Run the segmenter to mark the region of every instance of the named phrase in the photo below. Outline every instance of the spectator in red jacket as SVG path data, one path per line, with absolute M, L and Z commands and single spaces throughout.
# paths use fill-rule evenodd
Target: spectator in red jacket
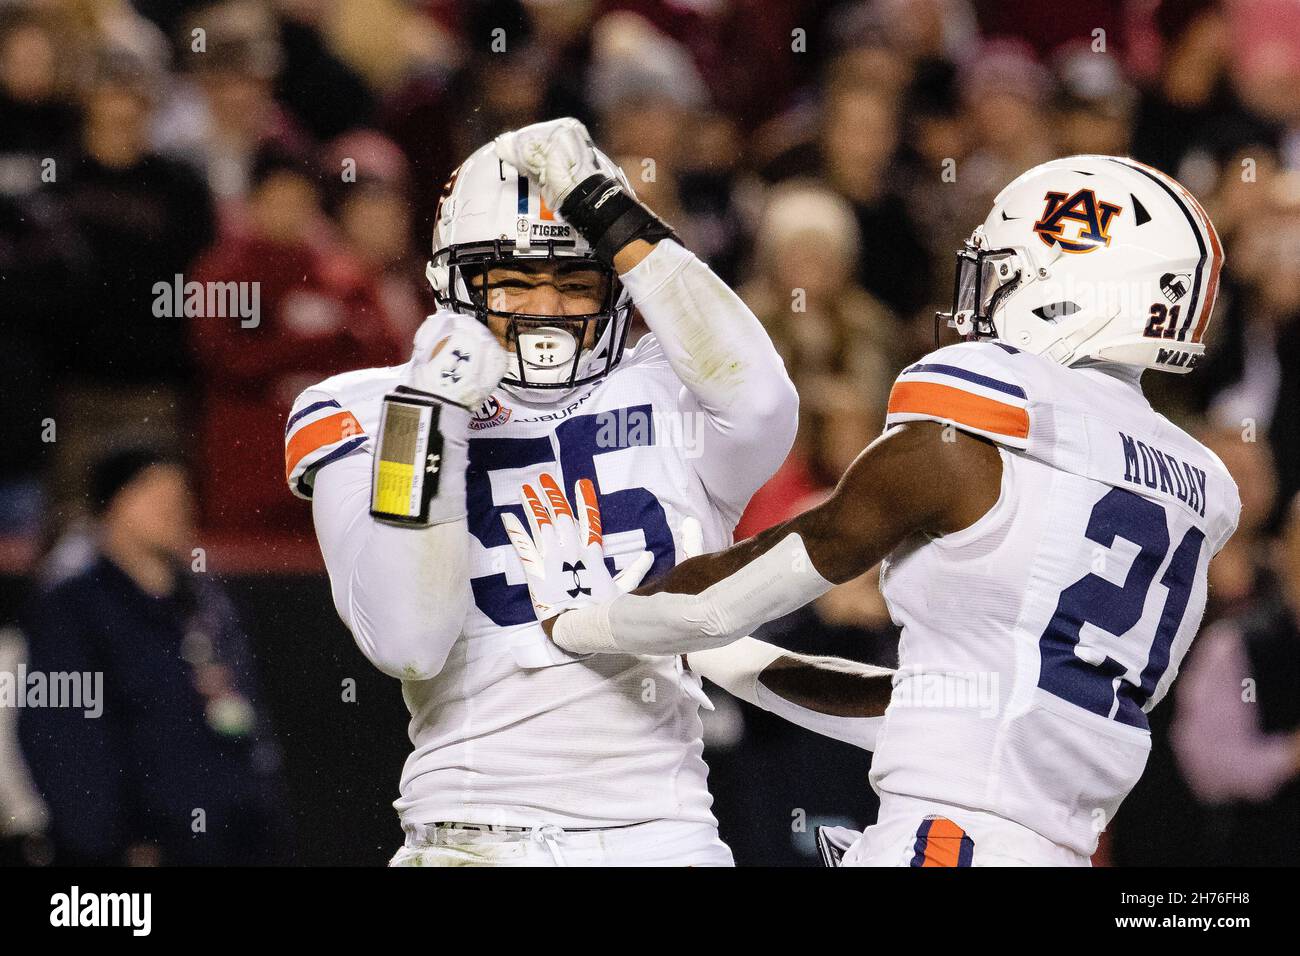
M 338 229 L 340 243 L 359 270 L 357 281 L 366 285 L 377 309 L 375 320 L 387 326 L 395 337 L 404 342 L 412 338 L 423 318 L 435 308 L 431 289 L 422 275 L 427 252 L 419 256 L 412 242 L 412 193 L 409 163 L 396 144 L 379 133 L 360 129 L 337 138 L 328 146 L 323 164 L 327 185 L 324 196 L 325 208 Z
M 200 372 L 201 402 L 198 453 L 204 526 L 212 530 L 259 533 L 310 529 L 310 519 L 281 493 L 282 423 L 296 393 L 320 377 L 360 367 L 394 364 L 405 358 L 406 344 L 378 317 L 379 309 L 356 264 L 337 248 L 320 245 L 323 222 L 314 173 L 299 156 L 268 149 L 255 162 L 245 229 L 217 243 L 197 265 L 193 279 L 206 289 L 208 283 L 239 283 L 240 294 L 254 305 L 252 317 L 209 315 L 191 319 L 191 339 Z

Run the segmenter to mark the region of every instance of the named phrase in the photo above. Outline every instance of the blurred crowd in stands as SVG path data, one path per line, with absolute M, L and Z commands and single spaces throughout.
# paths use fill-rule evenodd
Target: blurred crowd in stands
M 309 510 L 284 489 L 281 439 L 285 414 L 299 389 L 337 371 L 400 362 L 432 300 L 423 275 L 436 199 L 458 161 L 500 131 L 550 117 L 577 115 L 625 169 L 638 192 L 755 309 L 783 355 L 802 397 L 800 437 L 786 465 L 753 502 L 740 531 L 751 534 L 809 505 L 879 430 L 892 376 L 934 344 L 934 311 L 950 299 L 953 255 L 1004 184 L 1035 163 L 1073 153 L 1129 154 L 1180 178 L 1208 207 L 1229 252 L 1206 364 L 1189 377 L 1146 375 L 1147 392 L 1162 411 L 1215 446 L 1239 480 L 1247 507 L 1241 530 L 1212 570 L 1211 634 L 1169 710 L 1178 712 L 1172 737 L 1188 783 L 1207 806 L 1267 806 L 1270 826 L 1290 814 L 1290 861 L 1300 847 L 1300 719 L 1284 681 L 1259 690 L 1273 705 L 1242 707 L 1238 671 L 1295 674 L 1300 656 L 1300 520 L 1291 504 L 1300 490 L 1300 2 L 1286 0 L 532 0 L 0 0 L 0 378 L 5 384 L 4 440 L 0 442 L 0 540 L 34 542 L 107 507 L 90 480 L 112 449 L 145 442 L 188 466 L 204 539 L 250 542 L 272 572 L 295 546 L 314 554 Z M 828 652 L 839 627 L 887 633 L 889 616 L 869 579 L 828 596 L 794 633 Z M 258 284 L 258 317 L 176 315 L 155 289 L 189 281 Z M 1231 712 L 1243 746 L 1228 774 L 1209 747 Z

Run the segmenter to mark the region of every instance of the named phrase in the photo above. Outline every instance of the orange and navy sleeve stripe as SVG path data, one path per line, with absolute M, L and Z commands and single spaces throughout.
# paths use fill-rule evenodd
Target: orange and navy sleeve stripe
M 886 423 L 888 427 L 907 421 L 929 420 L 953 424 L 962 429 L 1013 447 L 1024 448 L 1028 446 L 1030 427 L 1029 403 L 1025 391 L 1019 385 L 960 366 L 938 363 L 918 363 L 904 370 L 895 382 L 888 401 Z
M 285 445 L 286 479 L 292 492 L 299 497 L 311 498 L 311 478 L 316 469 L 359 448 L 368 438 L 353 413 L 342 408 L 337 401 L 326 399 L 308 404 L 292 413 L 286 425 Z
M 972 867 L 974 842 L 962 828 L 952 821 L 943 817 L 934 817 L 923 821 L 917 831 L 911 867 Z

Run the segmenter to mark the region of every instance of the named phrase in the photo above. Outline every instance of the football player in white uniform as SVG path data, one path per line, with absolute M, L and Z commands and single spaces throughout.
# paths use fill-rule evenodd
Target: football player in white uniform
M 683 555 L 725 546 L 748 499 L 784 459 L 796 430 L 797 398 L 775 350 L 750 310 L 636 198 L 621 171 L 595 149 L 581 123 L 563 119 L 508 133 L 474 153 L 456 172 L 439 207 L 428 274 L 442 307 L 418 331 L 412 360 L 402 366 L 342 373 L 304 391 L 286 426 L 286 475 L 293 493 L 309 498 L 337 609 L 367 659 L 403 683 L 414 749 L 404 768 L 397 807 L 407 837 L 393 864 L 731 864 L 710 810 L 698 709 L 706 705 L 698 672 L 756 704 L 822 733 L 869 747 L 888 698 L 888 671 L 789 654 L 752 639 L 697 657 L 687 670 L 679 657 L 570 654 L 547 640 L 509 536 L 524 534 L 518 519 L 537 520 L 520 495 L 522 482 L 562 502 L 561 488 L 579 488 L 593 506 L 553 525 L 595 549 L 570 563 L 546 613 L 636 586 L 647 571 L 661 575 Z M 652 331 L 624 354 L 633 304 Z M 865 687 L 880 689 L 864 707 Z
M 1206 212 L 1176 180 L 1126 158 L 1078 155 L 1037 166 L 1007 186 L 959 255 L 950 322 L 968 341 L 939 349 L 900 373 L 889 400 L 885 432 L 859 456 L 825 504 L 728 550 L 686 561 L 645 589 L 547 620 L 557 645 L 572 652 L 681 653 L 719 646 L 884 561 L 881 587 L 902 634 L 899 666 L 870 776 L 882 800 L 879 819 L 848 851 L 844 863 L 879 865 L 1087 865 L 1101 832 L 1142 773 L 1151 744 L 1146 715 L 1166 694 L 1205 610 L 1207 564 L 1233 533 L 1241 509 L 1236 485 L 1216 455 L 1150 407 L 1139 386 L 1143 369 L 1185 373 L 1199 362 L 1224 256 Z

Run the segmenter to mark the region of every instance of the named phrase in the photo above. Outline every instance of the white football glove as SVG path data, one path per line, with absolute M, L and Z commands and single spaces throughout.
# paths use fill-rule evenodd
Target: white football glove
M 553 210 L 559 211 L 564 201 L 578 184 L 594 174 L 609 175 L 598 164 L 595 145 L 586 127 L 576 119 L 567 117 L 531 125 L 499 135 L 494 141 L 495 150 L 499 158 L 536 182 L 547 205 Z
M 471 411 L 483 404 L 497 387 L 507 371 L 508 355 L 488 329 L 473 317 L 448 311 L 440 311 L 426 319 L 415 335 L 414 360 L 410 383 L 413 387 Z
M 543 473 L 539 479 L 542 496 L 527 482 L 521 488 L 525 513 L 531 529 L 531 536 L 512 513 L 503 513 L 502 520 L 509 538 L 524 567 L 531 598 L 538 620 L 543 621 L 571 608 L 608 601 L 637 587 L 653 563 L 654 555 L 648 551 L 643 552 L 627 567 L 611 578 L 605 563 L 599 509 L 594 486 L 590 480 L 580 479 L 574 489 L 577 514 L 551 475 Z
M 374 438 L 370 513 L 376 520 L 422 527 L 463 519 L 466 513 L 466 481 L 469 429 L 472 414 L 488 400 L 507 370 L 508 357 L 489 330 L 474 318 L 449 311 L 441 311 L 427 318 L 416 333 L 412 361 L 403 385 L 438 399 L 437 435 L 410 426 L 411 395 L 400 388 L 384 397 L 380 428 Z M 422 416 L 433 414 L 426 410 L 415 414 Z M 397 447 L 384 447 L 391 440 Z

